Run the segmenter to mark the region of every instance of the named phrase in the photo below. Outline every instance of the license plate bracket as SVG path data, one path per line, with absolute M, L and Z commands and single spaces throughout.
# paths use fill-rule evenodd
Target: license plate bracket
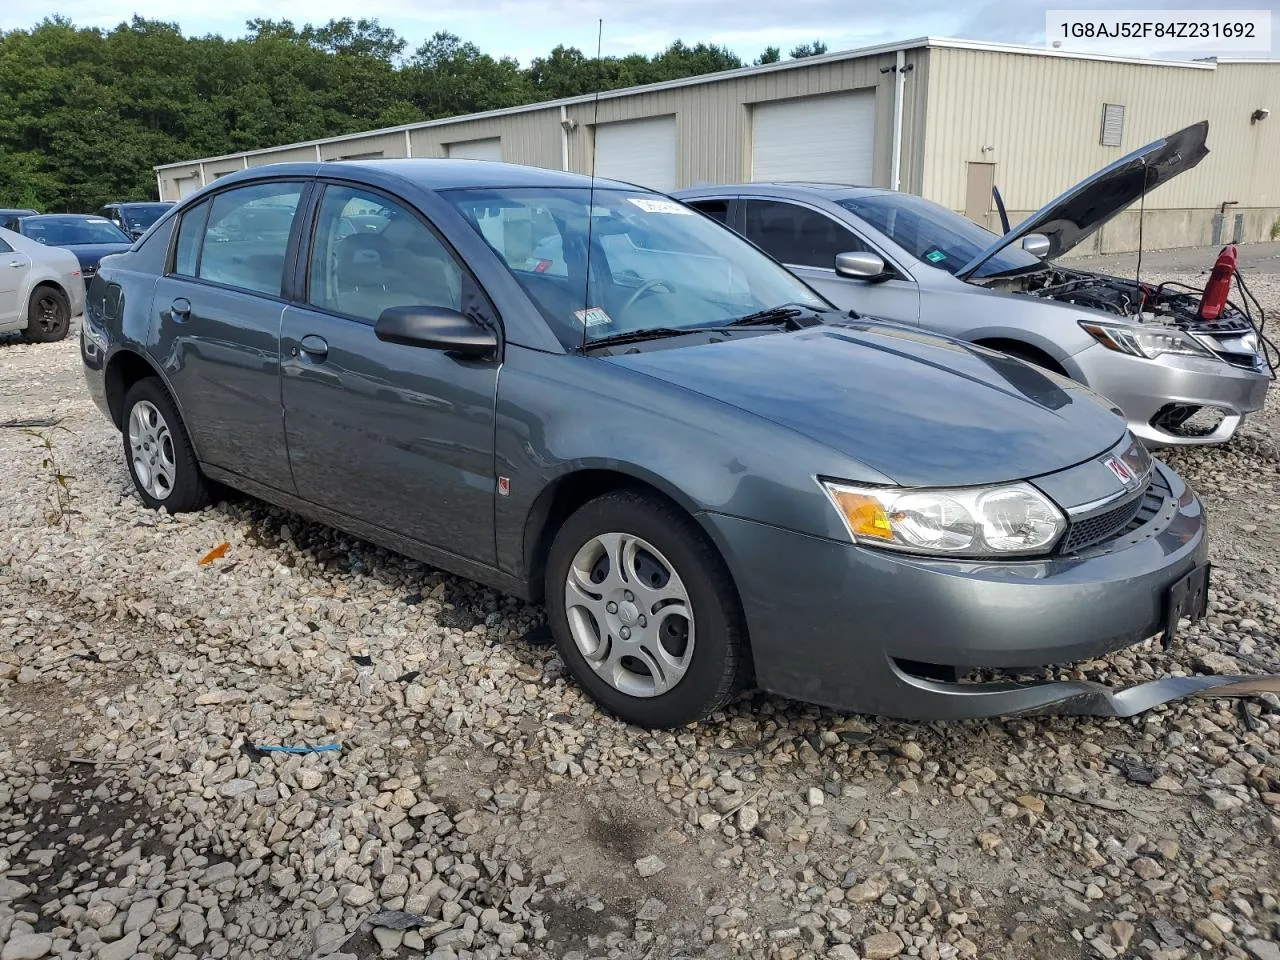
M 1192 570 L 1169 587 L 1166 594 L 1165 619 L 1165 627 L 1162 637 L 1162 643 L 1165 651 L 1171 647 L 1175 639 L 1180 619 L 1186 616 L 1192 623 L 1206 616 L 1211 563 L 1206 563 Z

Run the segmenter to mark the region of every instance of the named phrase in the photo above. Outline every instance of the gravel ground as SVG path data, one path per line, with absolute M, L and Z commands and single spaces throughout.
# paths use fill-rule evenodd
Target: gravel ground
M 0 881 L 0 959 L 267 956 L 593 957 L 946 958 L 1235 957 L 1280 960 L 1280 699 L 1189 699 L 1125 721 L 1049 718 L 911 725 L 841 714 L 755 694 L 695 729 L 650 734 L 604 717 L 572 684 L 539 630 L 540 611 L 248 499 L 177 518 L 144 510 L 131 492 L 115 434 L 85 396 L 75 339 L 51 346 L 0 342 L 0 418 L 60 418 L 57 428 L 0 430 Z M 1169 656 L 1152 646 L 1081 666 L 1077 674 L 1121 684 L 1178 672 L 1280 672 L 1276 586 L 1280 549 L 1280 395 L 1229 447 L 1176 453 L 1170 459 L 1208 501 L 1216 575 L 1208 620 L 1185 632 Z M 1254 275 L 1254 290 L 1280 315 L 1280 271 Z M 256 748 L 324 744 L 341 750 L 295 755 Z

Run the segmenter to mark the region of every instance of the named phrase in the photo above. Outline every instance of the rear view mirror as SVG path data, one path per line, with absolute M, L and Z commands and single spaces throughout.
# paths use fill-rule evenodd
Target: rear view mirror
M 1040 259 L 1044 259 L 1049 253 L 1051 248 L 1051 241 L 1045 234 L 1030 234 L 1023 238 L 1021 245 L 1024 250 L 1034 256 Z
M 437 350 L 463 357 L 480 358 L 492 355 L 496 350 L 498 341 L 494 332 L 479 325 L 456 310 L 435 306 L 407 306 L 388 308 L 381 313 L 375 325 L 374 331 L 377 338 L 386 342 Z
M 835 272 L 840 276 L 847 278 L 868 281 L 887 279 L 885 260 L 876 254 L 868 252 L 845 252 L 837 255 L 835 259 Z

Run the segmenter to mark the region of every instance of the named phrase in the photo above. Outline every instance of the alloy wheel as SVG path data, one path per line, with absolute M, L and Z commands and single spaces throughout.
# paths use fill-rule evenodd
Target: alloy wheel
M 134 472 L 140 486 L 154 499 L 163 501 L 172 493 L 177 471 L 172 436 L 168 425 L 156 406 L 147 400 L 139 400 L 131 410 L 128 423 L 128 435 Z
M 591 669 L 613 688 L 631 697 L 657 697 L 672 690 L 687 673 L 695 649 L 694 615 L 686 587 L 672 564 L 652 544 L 634 535 L 614 532 L 594 536 L 577 551 L 568 571 L 565 586 L 565 607 L 571 638 Z

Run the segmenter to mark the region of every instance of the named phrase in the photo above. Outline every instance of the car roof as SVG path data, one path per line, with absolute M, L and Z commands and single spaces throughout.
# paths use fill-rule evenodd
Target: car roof
M 38 212 L 29 208 L 0 208 L 0 216 L 25 216 L 36 215 Z
M 395 176 L 429 190 L 517 187 L 589 187 L 593 181 L 589 176 L 530 166 L 493 161 L 438 158 L 412 158 L 269 164 L 250 168 L 218 179 L 219 184 L 241 183 L 281 176 L 322 176 L 330 172 L 358 179 L 361 172 Z M 650 193 L 649 188 L 597 177 L 594 181 L 597 187 L 640 190 Z
M 22 218 L 23 222 L 32 220 L 49 221 L 76 222 L 90 220 L 101 221 L 103 218 L 95 214 L 39 214 Z
M 174 205 L 174 201 L 130 201 L 126 202 L 114 202 L 103 204 L 101 209 L 122 209 L 134 207 L 153 206 L 170 206 Z
M 704 185 L 677 191 L 677 196 L 716 195 L 738 191 L 749 193 L 755 192 L 793 196 L 820 196 L 826 199 L 833 199 L 859 196 L 893 194 L 889 189 L 859 185 L 809 181 L 764 181 L 747 183 L 716 185 Z

